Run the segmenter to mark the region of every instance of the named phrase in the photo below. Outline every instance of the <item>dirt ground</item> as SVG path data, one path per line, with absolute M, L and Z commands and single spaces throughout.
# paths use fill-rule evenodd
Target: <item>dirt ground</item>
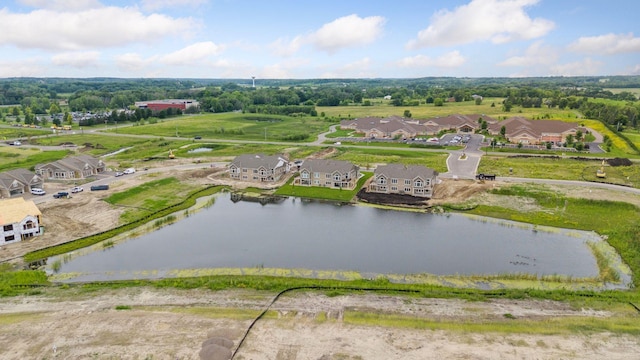
M 501 300 L 477 303 L 456 299 L 433 299 L 407 298 L 372 294 L 329 297 L 315 293 L 306 292 L 283 296 L 272 308 L 278 316 L 259 320 L 233 359 L 274 360 L 316 359 L 320 360 L 457 359 L 619 359 L 640 358 L 640 339 L 626 335 L 598 334 L 545 335 L 486 333 L 358 325 L 346 320 L 344 315 L 357 310 L 372 313 L 398 314 L 440 321 L 463 319 L 468 322 L 509 321 L 504 315 L 511 314 L 521 320 L 542 320 L 570 316 L 607 317 L 613 314 L 585 309 L 575 310 L 560 302 Z M 243 311 L 264 309 L 274 294 L 247 290 L 219 291 L 134 288 L 83 292 L 72 290 L 45 289 L 42 294 L 0 299 L 0 351 L 2 359 L 228 359 L 251 322 Z M 45 245 L 51 245 L 110 228 L 117 224 L 122 209 L 114 208 L 99 199 L 114 191 L 119 191 L 148 180 L 143 176 L 123 177 L 106 192 L 85 192 L 68 199 L 52 200 L 40 205 L 48 230 L 42 237 L 3 247 L 0 251 L 0 259 L 12 258 Z M 505 199 L 485 193 L 487 189 L 505 185 L 499 182 L 488 182 L 444 180 L 436 189 L 430 205 L 442 203 L 497 203 L 519 209 L 536 208 L 526 199 Z M 595 188 L 589 192 L 569 187 L 556 186 L 552 188 L 572 196 L 629 201 L 640 205 L 640 196 Z M 167 173 L 162 174 L 198 183 L 222 183 L 226 181 L 220 176 L 222 168 Z M 232 346 L 204 345 L 205 341 L 218 344 L 231 342 Z M 218 354 L 204 356 L 208 350 Z M 235 183 L 237 188 L 248 184 Z
M 275 360 L 315 359 L 332 360 L 358 359 L 377 360 L 402 359 L 640 359 L 640 338 L 625 335 L 601 334 L 546 335 L 487 333 L 359 325 L 349 321 L 349 315 L 357 311 L 373 314 L 394 314 L 445 322 L 463 320 L 467 322 L 541 320 L 563 317 L 609 317 L 610 313 L 585 309 L 574 310 L 562 303 L 550 301 L 519 301 L 493 300 L 486 302 L 469 302 L 464 300 L 411 298 L 370 294 L 327 297 L 320 293 L 300 292 L 284 295 L 270 308 L 276 314 L 257 321 L 233 359 Z M 217 291 L 129 288 L 90 292 L 51 289 L 40 295 L 1 299 L 0 304 L 0 348 L 5 359 L 227 359 L 236 348 L 255 315 L 245 316 L 247 310 L 262 311 L 275 294 L 250 290 Z M 228 347 L 203 346 L 206 341 L 219 343 L 224 340 Z M 504 314 L 512 314 L 517 320 L 506 319 Z M 204 356 L 207 350 L 215 350 L 213 355 Z

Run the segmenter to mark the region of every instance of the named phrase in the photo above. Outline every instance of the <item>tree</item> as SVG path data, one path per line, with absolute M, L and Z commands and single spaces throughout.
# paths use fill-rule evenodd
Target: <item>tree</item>
M 480 97 L 476 97 L 475 101 L 475 105 L 481 105 L 482 103 L 482 98 Z
M 583 134 L 581 130 L 577 130 L 575 137 L 576 141 L 581 142 L 583 138 Z
M 18 108 L 17 107 L 13 107 L 12 110 L 12 115 L 14 116 L 18 116 L 20 113 Z
M 506 127 L 503 125 L 500 129 L 500 133 L 502 137 L 505 137 L 506 133 Z
M 49 110 L 49 114 L 52 115 L 57 114 L 61 112 L 61 110 L 58 104 L 54 103 L 53 102 L 50 106 Z
M 444 100 L 441 98 L 436 98 L 434 101 L 434 106 L 443 106 L 444 104 Z
M 412 116 L 412 115 L 410 111 L 411 110 L 404 110 L 404 112 L 403 116 L 406 118 L 411 118 Z
M 72 117 L 70 113 L 69 112 L 65 112 L 63 120 L 65 124 L 70 125 L 72 124 Z

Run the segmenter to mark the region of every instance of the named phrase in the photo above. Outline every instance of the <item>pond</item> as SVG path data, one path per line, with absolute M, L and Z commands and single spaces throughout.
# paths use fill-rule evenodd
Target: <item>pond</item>
M 189 153 L 199 153 L 210 152 L 214 150 L 211 148 L 204 147 L 201 147 L 194 149 L 186 151 Z
M 490 274 L 523 273 L 542 275 L 565 275 L 573 277 L 596 277 L 598 273 L 596 261 L 586 242 L 602 240 L 595 233 L 570 230 L 541 228 L 514 222 L 455 214 L 433 214 L 382 209 L 365 206 L 342 205 L 289 198 L 279 203 L 232 202 L 229 194 L 219 194 L 213 206 L 201 210 L 175 223 L 152 232 L 117 243 L 112 248 L 76 252 L 82 255 L 67 257 L 58 272 L 79 274 L 72 281 L 101 280 L 140 277 L 140 273 L 155 272 L 151 277 L 158 277 L 170 270 L 205 268 L 254 268 L 307 269 L 317 271 L 353 271 L 365 274 Z

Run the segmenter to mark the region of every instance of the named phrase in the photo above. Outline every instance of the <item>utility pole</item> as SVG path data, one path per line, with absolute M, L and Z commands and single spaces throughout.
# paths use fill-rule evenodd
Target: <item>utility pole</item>
M 264 133 L 264 139 L 266 142 L 267 138 L 267 129 L 265 126 Z

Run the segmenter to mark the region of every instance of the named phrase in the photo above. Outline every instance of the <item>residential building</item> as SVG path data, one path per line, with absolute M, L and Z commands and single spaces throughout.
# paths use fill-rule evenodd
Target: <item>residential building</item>
M 32 172 L 25 169 L 16 169 L 8 171 L 0 173 L 0 198 L 8 198 L 21 195 L 29 192 L 33 188 L 43 188 L 43 184 L 44 182 L 42 177 Z
M 509 142 L 514 143 L 530 144 L 534 145 L 549 142 L 556 144 L 563 143 L 569 135 L 575 136 L 580 127 L 575 123 L 566 122 L 555 120 L 531 120 L 521 117 L 512 117 L 503 121 L 489 125 L 488 130 L 490 134 L 497 136 L 501 134 L 501 129 L 504 125 L 505 131 L 505 137 Z
M 326 187 L 340 189 L 347 189 L 351 190 L 356 187 L 359 177 L 359 167 L 347 161 L 326 159 L 310 159 L 304 161 L 300 166 L 299 171 L 299 175 L 294 181 L 294 185 Z
M 277 182 L 289 169 L 289 160 L 281 155 L 247 154 L 243 154 L 236 157 L 229 165 L 229 173 L 231 178 L 237 180 L 255 182 Z
M 420 165 L 388 164 L 379 166 L 375 169 L 373 177 L 369 185 L 368 190 L 370 192 L 390 194 L 402 194 L 420 197 L 432 197 L 438 173 L 434 170 Z
M 195 100 L 191 99 L 166 99 L 162 100 L 157 100 L 147 101 L 135 102 L 135 107 L 142 109 L 151 109 L 154 113 L 171 108 L 176 109 L 182 110 L 183 112 L 188 109 L 195 108 L 199 108 L 199 102 Z
M 80 155 L 62 159 L 60 160 L 45 164 L 36 165 L 35 169 L 36 173 L 46 179 L 51 179 L 70 180 L 86 178 L 104 172 L 106 169 L 106 165 L 102 160 L 86 155 Z
M 462 132 L 466 133 L 475 131 L 481 129 L 481 119 L 490 124 L 497 122 L 497 120 L 485 115 L 476 114 L 466 115 L 457 114 L 444 117 L 439 117 L 427 119 L 415 119 L 393 116 L 385 118 L 369 117 L 341 121 L 340 129 L 351 129 L 363 134 L 365 137 L 376 138 L 414 138 L 417 136 L 425 136 L 436 135 L 443 131 Z
M 17 242 L 41 234 L 42 218 L 42 214 L 33 201 L 27 201 L 21 198 L 8 199 L 0 200 L 0 245 L 8 243 Z

